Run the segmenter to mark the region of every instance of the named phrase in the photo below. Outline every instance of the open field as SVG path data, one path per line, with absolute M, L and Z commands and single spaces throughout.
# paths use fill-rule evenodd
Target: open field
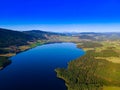
M 110 86 L 112 87 L 103 87 L 103 90 L 120 90 L 120 87 L 114 87 Z

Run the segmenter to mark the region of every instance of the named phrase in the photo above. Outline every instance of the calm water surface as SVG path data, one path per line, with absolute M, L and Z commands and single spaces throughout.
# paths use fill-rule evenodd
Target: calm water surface
M 79 57 L 83 55 L 84 53 L 85 52 L 81 49 L 78 49 L 75 44 L 71 43 L 57 43 L 53 44 L 50 44 L 39 46 L 35 48 L 29 50 L 18 54 L 17 55 L 12 57 L 11 60 L 12 60 L 12 64 L 11 64 L 4 69 L 5 70 L 0 71 L 0 90 L 67 90 L 65 84 L 63 80 L 59 79 L 56 77 L 56 73 L 54 70 L 55 68 L 60 67 L 64 67 L 66 68 L 69 61 Z

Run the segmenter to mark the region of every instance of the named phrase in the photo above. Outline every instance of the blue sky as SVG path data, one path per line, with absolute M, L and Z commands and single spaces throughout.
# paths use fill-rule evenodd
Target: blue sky
M 86 31 L 93 32 L 113 32 L 120 31 L 120 0 L 1 0 L 0 3 L 0 27 L 2 28 L 6 28 L 18 30 L 27 30 L 36 29 L 48 31 L 63 32 L 88 32 Z

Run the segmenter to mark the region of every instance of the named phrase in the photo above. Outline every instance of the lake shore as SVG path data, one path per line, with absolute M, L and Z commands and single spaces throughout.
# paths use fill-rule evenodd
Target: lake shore
M 38 40 L 37 42 L 32 42 L 31 44 L 27 45 L 22 45 L 18 47 L 14 47 L 17 48 L 15 50 L 20 50 L 16 52 L 16 51 L 13 52 L 15 53 L 12 53 L 0 54 L 0 57 L 4 57 L 7 58 L 5 57 L 9 58 L 7 59 L 10 63 L 12 61 L 8 59 L 13 56 L 14 56 L 19 53 L 29 50 L 38 46 L 49 44 L 56 43 L 64 43 L 61 41 L 57 42 L 56 40 L 55 42 L 51 41 L 53 42 L 45 40 L 43 41 Z M 1 64 L 5 62 L 3 61 L 4 62 L 0 62 L 1 63 L 0 68 L 0 70 L 4 69 L 4 68 L 3 64 Z M 7 65 L 5 67 L 8 65 L 10 64 L 7 64 L 9 62 L 6 62 L 6 63 Z
M 27 45 L 22 45 L 18 47 L 14 47 L 15 49 L 14 53 L 12 53 L 0 54 L 0 61 L 1 59 L 0 66 L 0 70 L 4 69 L 6 66 L 10 64 L 11 60 L 9 58 L 16 55 L 17 54 L 28 50 L 40 45 L 46 44 L 48 42 L 46 41 L 38 41 L 36 42 L 32 42 L 31 44 Z M 8 48 L 10 47 L 5 47 Z M 2 59 L 5 58 L 7 59 Z
M 3 78 L 4 78 L 4 83 L 2 80 L 1 83 L 1 87 L 5 89 L 6 90 L 13 89 L 11 90 L 16 90 L 16 88 L 21 89 L 21 88 L 24 90 L 27 86 L 27 89 L 33 90 L 37 88 L 40 90 L 49 90 L 47 89 L 56 90 L 66 90 L 66 86 L 64 84 L 63 80 L 58 79 L 54 70 L 57 67 L 67 67 L 67 62 L 76 58 L 84 54 L 83 50 L 76 48 L 76 45 L 73 43 L 56 43 L 52 44 L 48 44 L 36 47 L 32 49 L 16 55 L 17 56 L 11 57 L 12 62 L 13 61 L 11 65 L 3 70 L 3 73 L 1 70 L 1 75 L 0 79 Z M 16 80 L 14 81 L 12 82 L 14 83 L 9 83 L 14 79 Z M 15 86 L 11 86 L 14 85 L 15 83 Z M 21 86 L 21 87 L 18 86 L 22 85 Z M 15 81 L 17 80 L 18 82 Z M 28 81 L 29 79 L 29 83 Z M 3 76 L 5 77 L 2 77 Z
M 88 52 L 92 55 L 93 52 L 93 60 L 94 58 L 96 63 L 98 63 L 99 62 L 105 64 L 106 62 L 106 66 L 108 63 L 108 67 L 106 67 L 100 71 L 99 71 L 100 73 L 97 72 L 96 74 L 101 74 L 105 77 L 101 77 L 103 78 L 103 82 L 105 81 L 102 86 L 100 85 L 101 90 L 116 90 L 114 89 L 118 90 L 120 89 L 119 84 L 119 80 L 117 80 L 120 79 L 119 75 L 115 77 L 116 74 L 120 74 L 118 73 L 117 73 L 119 65 L 119 63 L 114 61 L 113 62 L 113 57 L 114 59 L 118 58 L 119 54 L 118 52 L 119 52 L 118 48 L 119 46 L 115 46 L 115 48 L 110 48 L 112 47 L 108 44 L 111 44 L 111 41 L 110 43 L 108 42 L 101 42 L 96 44 L 96 42 L 90 43 L 90 42 L 86 42 L 88 43 L 80 44 L 82 43 L 78 43 L 78 48 L 81 48 L 87 52 Z M 65 81 L 65 84 L 68 88 L 68 90 L 74 90 L 73 89 L 80 90 L 78 89 L 82 90 L 84 89 L 81 89 L 80 89 L 79 84 L 77 88 L 77 83 L 76 86 L 73 85 L 74 84 L 76 83 L 71 84 L 73 80 L 76 81 L 78 80 L 76 79 L 75 79 L 77 75 L 78 74 L 74 75 L 74 73 L 79 73 L 75 70 L 78 68 L 79 64 L 80 63 L 79 59 L 77 59 L 70 62 L 69 61 L 68 68 L 59 68 L 55 69 L 56 73 L 57 73 L 57 77 Z M 111 75 L 108 77 L 106 77 L 106 74 L 104 74 L 103 70 L 107 70 L 105 71 L 109 73 L 111 72 L 114 75 Z M 83 57 L 88 60 L 91 58 L 89 56 L 88 58 L 85 54 Z M 105 53 L 101 56 L 100 52 Z M 91 68 L 94 66 L 92 65 L 93 66 L 89 66 L 90 64 L 90 62 L 88 66 Z M 115 83 L 114 84 L 114 79 L 118 81 Z M 87 87 L 88 86 L 83 85 L 83 88 Z M 112 62 L 110 59 L 109 61 L 110 57 L 112 57 Z M 96 69 L 97 68 L 97 64 L 95 64 Z M 114 69 L 113 73 L 110 71 Z M 73 66 L 76 67 L 77 68 L 72 68 Z M 84 66 L 85 67 L 81 67 L 81 69 L 86 67 Z M 115 66 L 114 68 L 110 66 Z M 83 77 L 87 75 L 86 74 L 84 75 L 83 76 Z M 82 74 L 84 71 L 86 70 L 82 71 Z M 70 75 L 67 73 L 71 73 Z M 101 68 L 98 68 L 98 69 L 99 70 Z M 89 46 L 89 43 L 91 44 Z M 114 53 L 114 54 L 112 53 L 113 51 Z M 85 64 L 82 62 L 81 62 L 81 63 Z M 74 87 L 73 87 L 72 89 L 72 86 L 74 86 Z M 91 87 L 91 86 L 89 87 L 90 89 Z M 99 82 L 99 77 L 98 80 Z M 116 45 L 116 43 L 114 44 Z M 78 60 L 79 62 L 77 62 Z M 98 66 L 100 67 L 102 66 Z M 80 72 L 79 74 L 81 74 Z M 89 74 L 88 76 L 90 76 Z M 79 77 L 78 79 L 80 79 Z M 108 79 L 106 78 L 110 78 Z M 119 78 L 117 79 L 115 78 Z M 110 81 L 108 80 L 110 79 Z M 86 83 L 88 83 L 87 81 Z M 99 88 L 97 89 L 99 90 Z M 95 46 L 92 46 L 93 45 Z M 95 56 L 96 55 L 98 56 Z M 100 58 L 97 58 L 98 57 Z M 74 65 L 75 63 L 75 66 Z M 72 78 L 69 78 L 70 77 Z

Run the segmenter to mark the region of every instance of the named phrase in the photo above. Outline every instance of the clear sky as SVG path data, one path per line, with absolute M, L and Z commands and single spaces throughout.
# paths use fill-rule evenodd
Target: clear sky
M 42 30 L 46 31 L 65 32 L 114 32 L 119 31 L 120 33 L 120 0 L 1 0 L 0 3 L 0 26 L 1 28 L 5 28 L 19 30 Z

